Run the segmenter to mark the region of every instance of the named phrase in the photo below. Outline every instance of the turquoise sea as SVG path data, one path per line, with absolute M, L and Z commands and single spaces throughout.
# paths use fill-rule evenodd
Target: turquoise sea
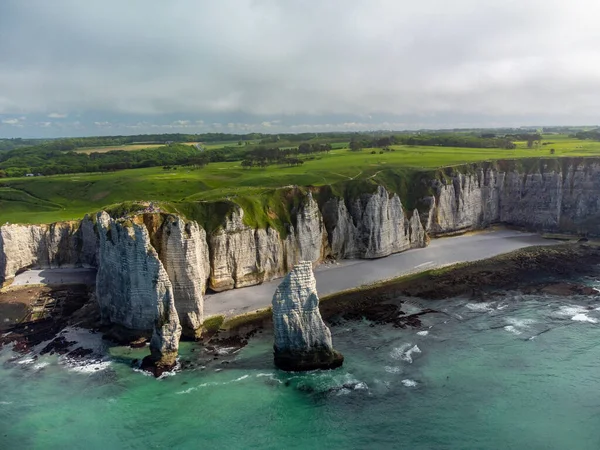
M 290 375 L 274 369 L 272 362 L 272 337 L 267 331 L 252 338 L 248 346 L 233 355 L 225 347 L 216 360 L 191 342 L 182 344 L 182 360 L 191 361 L 191 368 L 157 380 L 132 370 L 130 362 L 148 351 L 105 347 L 98 336 L 79 330 L 79 338 L 109 354 L 103 360 L 87 364 L 73 363 L 55 355 L 36 358 L 18 355 L 5 348 L 0 354 L 0 449 L 142 449 L 153 448 L 192 449 L 296 449 L 353 449 L 376 448 L 438 449 L 600 449 L 600 299 L 592 297 L 560 297 L 525 295 L 510 292 L 489 297 L 483 303 L 461 298 L 439 301 L 409 299 L 402 309 L 408 313 L 428 306 L 441 312 L 425 315 L 420 329 L 375 325 L 365 321 L 343 322 L 332 328 L 335 347 L 344 353 L 347 362 L 339 370 Z

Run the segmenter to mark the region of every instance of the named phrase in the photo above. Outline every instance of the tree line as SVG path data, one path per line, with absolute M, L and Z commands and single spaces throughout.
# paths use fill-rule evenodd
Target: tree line
M 596 129 L 585 131 L 580 131 L 574 134 L 574 137 L 578 139 L 585 140 L 593 140 L 600 141 L 600 129 Z
M 202 166 L 210 162 L 210 154 L 202 152 L 192 146 L 180 144 L 172 145 L 136 151 L 114 151 L 90 154 L 40 149 L 19 149 L 0 154 L 0 177 L 17 177 L 31 174 L 49 175 L 85 172 L 112 171 L 136 168 L 181 165 L 187 165 Z
M 354 136 L 351 140 L 349 146 L 351 151 L 358 151 L 364 148 L 386 148 L 392 145 L 427 146 L 455 147 L 472 148 L 491 148 L 514 149 L 516 146 L 509 137 L 485 137 L 474 135 L 457 134 L 409 134 L 384 136 L 372 138 L 364 135 L 360 136 Z

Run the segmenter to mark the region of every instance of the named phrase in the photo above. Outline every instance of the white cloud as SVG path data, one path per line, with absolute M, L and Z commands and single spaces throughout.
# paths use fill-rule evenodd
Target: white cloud
M 18 125 L 19 123 L 19 119 L 15 118 L 11 118 L 9 119 L 3 119 L 2 122 L 3 124 L 12 125 Z
M 264 130 L 352 128 L 364 126 L 372 129 L 380 116 L 388 116 L 380 122 L 401 123 L 406 129 L 424 123 L 431 127 L 471 122 L 480 124 L 595 122 L 600 101 L 600 29 L 596 23 L 600 3 L 590 0 L 532 0 L 483 2 L 479 0 L 424 0 L 417 2 L 386 0 L 285 0 L 181 0 L 177 2 L 104 0 L 101 7 L 93 2 L 35 1 L 35 9 L 26 2 L 3 2 L 0 29 L 12 39 L 0 41 L 0 86 L 11 86 L 0 95 L 0 114 L 13 116 L 37 114 L 55 119 L 89 113 L 88 125 L 94 130 L 94 122 L 120 122 L 116 117 L 129 116 L 136 118 L 121 127 L 147 131 L 180 128 L 215 130 L 246 122 Z M 161 23 L 161 33 L 151 33 L 147 23 Z M 178 117 L 204 117 L 204 121 L 186 120 Z

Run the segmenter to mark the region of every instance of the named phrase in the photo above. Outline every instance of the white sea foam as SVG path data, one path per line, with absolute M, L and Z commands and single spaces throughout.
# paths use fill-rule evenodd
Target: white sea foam
M 510 318 L 506 318 L 506 322 L 515 327 L 526 328 L 530 325 L 531 325 L 537 322 L 536 321 L 531 319 L 522 319 L 514 318 L 508 317 Z
M 386 372 L 394 374 L 400 373 L 403 370 L 399 367 L 391 366 L 385 366 L 384 369 Z
M 493 311 L 492 303 L 481 302 L 479 303 L 468 303 L 465 305 L 468 310 L 479 312 L 486 312 Z
M 346 388 L 343 388 L 339 390 L 336 392 L 337 397 L 338 396 L 351 394 L 351 390 Z
M 139 373 L 145 376 L 152 377 L 153 375 L 149 372 L 148 371 L 137 368 L 133 368 L 133 371 L 137 373 Z
M 224 347 L 226 348 L 221 348 L 217 349 L 216 353 L 219 355 L 227 355 L 233 352 L 238 349 L 235 347 Z
M 587 312 L 587 308 L 586 308 L 582 306 L 575 305 L 571 305 L 573 306 L 561 306 L 558 311 L 557 314 L 561 316 L 573 317 L 581 313 Z
M 108 369 L 111 365 L 111 361 L 80 361 L 68 360 L 68 366 L 70 371 L 83 374 L 89 374 L 94 373 Z M 138 370 L 141 372 L 147 373 L 146 371 Z
M 593 323 L 598 323 L 598 320 L 590 317 L 585 314 L 581 313 L 579 314 L 574 315 L 576 316 L 571 317 L 571 320 L 575 321 Z
M 427 336 L 429 333 L 429 331 L 420 331 L 416 333 L 417 335 L 422 336 Z
M 13 402 L 1 401 L 0 400 L 0 405 L 8 405 L 13 404 Z
M 190 387 L 192 388 L 184 389 L 186 390 L 176 392 L 176 394 L 182 395 L 183 394 L 188 394 L 198 389 L 198 387 Z
M 504 330 L 512 333 L 518 335 L 522 334 L 522 332 L 518 330 L 518 329 L 514 327 L 516 326 L 508 325 L 504 327 Z
M 39 362 L 34 365 L 33 368 L 37 370 L 40 370 L 46 367 L 51 364 L 48 362 Z
M 207 382 L 197 385 L 199 386 L 191 387 L 190 388 L 180 391 L 179 391 L 175 393 L 181 395 L 184 394 L 188 394 L 200 388 L 210 386 L 225 385 L 237 382 L 245 379 L 249 377 L 249 375 L 247 374 L 232 380 L 221 382 Z
M 354 386 L 354 390 L 368 390 L 368 385 L 364 382 L 359 382 Z
M 417 345 L 411 347 L 412 343 L 408 343 L 396 348 L 394 348 L 391 353 L 391 357 L 398 360 L 398 359 L 412 363 L 413 361 L 412 355 L 415 353 L 421 353 L 421 351 Z
M 404 386 L 409 387 L 413 387 L 417 386 L 417 382 L 413 380 L 409 379 L 405 379 L 401 381 Z
M 403 358 L 402 359 L 410 363 L 414 362 L 413 361 L 412 356 L 413 353 L 422 353 L 420 349 L 417 345 L 415 345 L 405 353 Z
M 277 376 L 273 373 L 260 373 L 256 375 L 256 378 L 263 378 L 265 377 L 269 379 L 278 383 L 283 384 L 283 381 L 282 381 L 276 377 Z
M 27 357 L 27 358 L 22 359 L 18 361 L 17 360 L 17 364 L 21 364 L 23 365 L 27 364 L 31 364 L 35 362 L 35 358 L 31 357 Z
M 247 374 L 245 375 L 244 375 L 234 380 L 233 381 L 235 382 L 243 380 L 249 377 L 249 375 Z

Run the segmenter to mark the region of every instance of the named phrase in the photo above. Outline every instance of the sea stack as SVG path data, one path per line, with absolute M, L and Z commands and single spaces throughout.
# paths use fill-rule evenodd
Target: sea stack
M 343 356 L 333 348 L 332 343 L 331 332 L 323 321 L 319 309 L 319 301 L 311 261 L 301 261 L 285 277 L 275 292 L 272 303 L 273 318 L 275 338 L 274 349 L 274 360 L 276 367 L 288 371 L 304 371 L 320 369 L 331 369 L 341 366 L 343 362 Z

